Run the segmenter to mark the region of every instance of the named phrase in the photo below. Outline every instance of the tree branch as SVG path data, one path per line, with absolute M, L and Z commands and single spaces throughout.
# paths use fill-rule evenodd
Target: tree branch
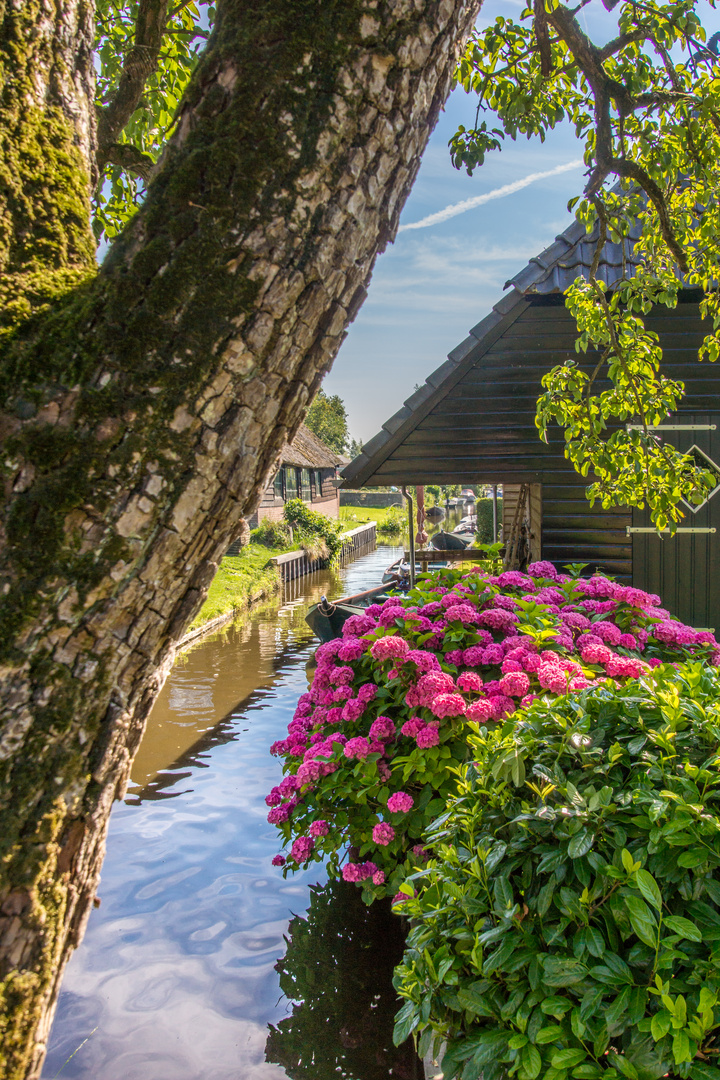
M 552 53 L 547 20 L 547 16 L 545 11 L 544 0 L 534 0 L 534 26 L 541 67 L 541 74 L 547 78 L 552 74 Z
M 633 95 L 620 83 L 610 77 L 603 68 L 600 50 L 590 41 L 569 9 L 560 4 L 546 17 L 573 55 L 592 89 L 595 104 L 596 144 L 596 164 L 584 192 L 590 198 L 596 195 L 607 176 L 612 173 L 620 177 L 633 180 L 644 190 L 657 212 L 664 240 L 681 270 L 686 273 L 688 269 L 687 258 L 673 232 L 664 195 L 661 189 L 643 168 L 633 161 L 618 157 L 614 154 L 610 108 L 610 102 L 614 101 L 621 118 L 646 105 L 662 104 L 688 96 L 671 91 L 649 95 Z
M 136 24 L 135 41 L 124 62 L 117 90 L 111 101 L 103 108 L 98 111 L 98 136 L 97 163 L 100 174 L 110 161 L 110 149 L 118 143 L 118 138 L 140 102 L 147 80 L 157 69 L 160 49 L 167 22 L 168 0 L 140 0 Z
M 106 148 L 106 163 L 110 165 L 117 165 L 130 174 L 138 177 L 147 183 L 152 175 L 152 171 L 156 164 L 152 157 L 144 153 L 131 143 L 115 143 Z

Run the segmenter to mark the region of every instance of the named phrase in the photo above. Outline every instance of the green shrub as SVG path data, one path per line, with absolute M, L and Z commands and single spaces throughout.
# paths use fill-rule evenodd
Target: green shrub
M 666 1074 L 698 1080 L 719 1080 L 717 1039 L 720 1032 L 720 676 L 717 669 L 693 661 L 678 669 L 668 664 L 623 687 L 603 686 L 572 695 L 540 699 L 496 729 L 477 729 L 470 741 L 474 761 L 460 768 L 459 796 L 428 834 L 437 858 L 413 877 L 421 892 L 402 906 L 413 923 L 403 964 L 397 970 L 396 985 L 406 1002 L 397 1018 L 396 1042 L 419 1032 L 421 1054 L 436 1040 L 448 1042 L 442 1066 L 445 1080 L 498 1080 L 502 1077 L 549 1080 L 653 1080 Z
M 330 563 L 335 561 L 342 546 L 341 534 L 343 530 L 343 524 L 311 509 L 300 499 L 292 499 L 285 504 L 284 513 L 285 521 L 293 528 L 298 545 L 304 548 L 311 556 L 325 559 Z
M 389 508 L 386 516 L 384 520 L 379 522 L 377 526 L 377 534 L 383 536 L 397 536 L 401 533 L 407 522 L 407 514 L 403 507 L 394 506 Z
M 272 521 L 265 518 L 251 533 L 251 542 L 274 548 L 287 548 L 292 542 L 292 534 L 288 525 L 282 521 Z
M 493 506 L 492 499 L 488 498 L 478 498 L 475 505 L 477 517 L 477 533 L 479 542 L 483 544 L 492 544 L 493 540 Z M 502 524 L 502 499 L 498 498 L 497 521 L 499 531 Z

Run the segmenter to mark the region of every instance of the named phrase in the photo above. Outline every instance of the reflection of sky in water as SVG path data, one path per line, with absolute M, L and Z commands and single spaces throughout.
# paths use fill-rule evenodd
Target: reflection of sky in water
M 297 603 L 292 609 L 255 615 L 241 630 L 213 635 L 176 664 L 165 688 L 160 724 L 195 721 L 198 738 L 208 732 L 195 753 L 186 738 L 182 757 L 172 754 L 146 771 L 157 778 L 151 791 L 137 776 L 134 798 L 114 809 L 99 892 L 103 905 L 91 915 L 85 940 L 68 965 L 43 1077 L 49 1080 L 62 1068 L 62 1080 L 285 1080 L 285 1069 L 263 1061 L 268 1022 L 276 1023 L 290 1012 L 273 966 L 282 954 L 289 918 L 307 908 L 310 884 L 323 878 L 318 866 L 285 880 L 269 861 L 278 848 L 275 829 L 267 824 L 264 796 L 281 777 L 280 763 L 268 755 L 269 744 L 284 734 L 299 695 L 306 689 L 305 664 L 314 646 Z M 349 594 L 375 585 L 393 553 L 385 547 L 342 571 L 341 588 Z M 212 733 L 224 718 L 223 736 L 213 744 Z M 68 1057 L 96 1027 L 88 1041 L 63 1068 Z

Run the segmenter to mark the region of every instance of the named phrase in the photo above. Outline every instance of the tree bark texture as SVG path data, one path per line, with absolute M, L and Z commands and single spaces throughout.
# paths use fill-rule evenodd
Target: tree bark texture
M 142 208 L 97 273 L 89 277 L 83 243 L 69 244 L 59 269 L 78 271 L 61 296 L 15 312 L 0 346 L 4 503 L 2 517 L 0 799 L 0 1072 L 10 1080 L 39 1076 L 63 965 L 81 937 L 95 891 L 112 800 L 122 794 L 148 711 L 171 663 L 173 645 L 198 609 L 229 540 L 256 505 L 283 442 L 292 438 L 362 301 L 377 253 L 391 239 L 430 131 L 450 88 L 455 59 L 478 11 L 477 0 L 226 0 Z M 77 196 L 84 198 L 94 148 L 78 111 L 66 155 Z M 84 17 L 80 4 L 73 8 L 75 50 L 82 50 Z M 57 200 L 59 222 L 75 221 L 77 208 Z M 5 261 L 0 281 L 12 282 L 13 265 Z M 28 245 L 41 243 L 31 219 Z M 51 10 L 37 5 L 38 28 Z

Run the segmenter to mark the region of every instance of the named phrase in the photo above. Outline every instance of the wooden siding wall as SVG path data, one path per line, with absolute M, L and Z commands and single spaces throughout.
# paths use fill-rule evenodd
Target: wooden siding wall
M 564 458 L 562 433 L 556 427 L 549 432 L 549 444 L 540 443 L 534 421 L 536 400 L 542 392 L 541 377 L 553 367 L 570 359 L 579 360 L 574 345 L 578 332 L 560 297 L 546 297 L 507 317 L 505 330 L 489 348 L 481 343 L 454 376 L 448 392 L 372 473 L 372 484 L 462 483 L 542 484 L 542 556 L 558 565 L 580 561 L 630 582 L 632 575 L 632 546 L 625 528 L 632 523 L 631 509 L 591 507 L 583 494 L 589 481 L 578 476 Z M 686 299 L 674 309 L 659 307 L 647 319 L 647 328 L 658 333 L 664 350 L 665 373 L 686 383 L 683 413 L 720 410 L 720 366 L 697 362 L 697 351 L 705 333 L 696 302 Z M 590 371 L 597 361 L 595 353 L 579 359 Z

